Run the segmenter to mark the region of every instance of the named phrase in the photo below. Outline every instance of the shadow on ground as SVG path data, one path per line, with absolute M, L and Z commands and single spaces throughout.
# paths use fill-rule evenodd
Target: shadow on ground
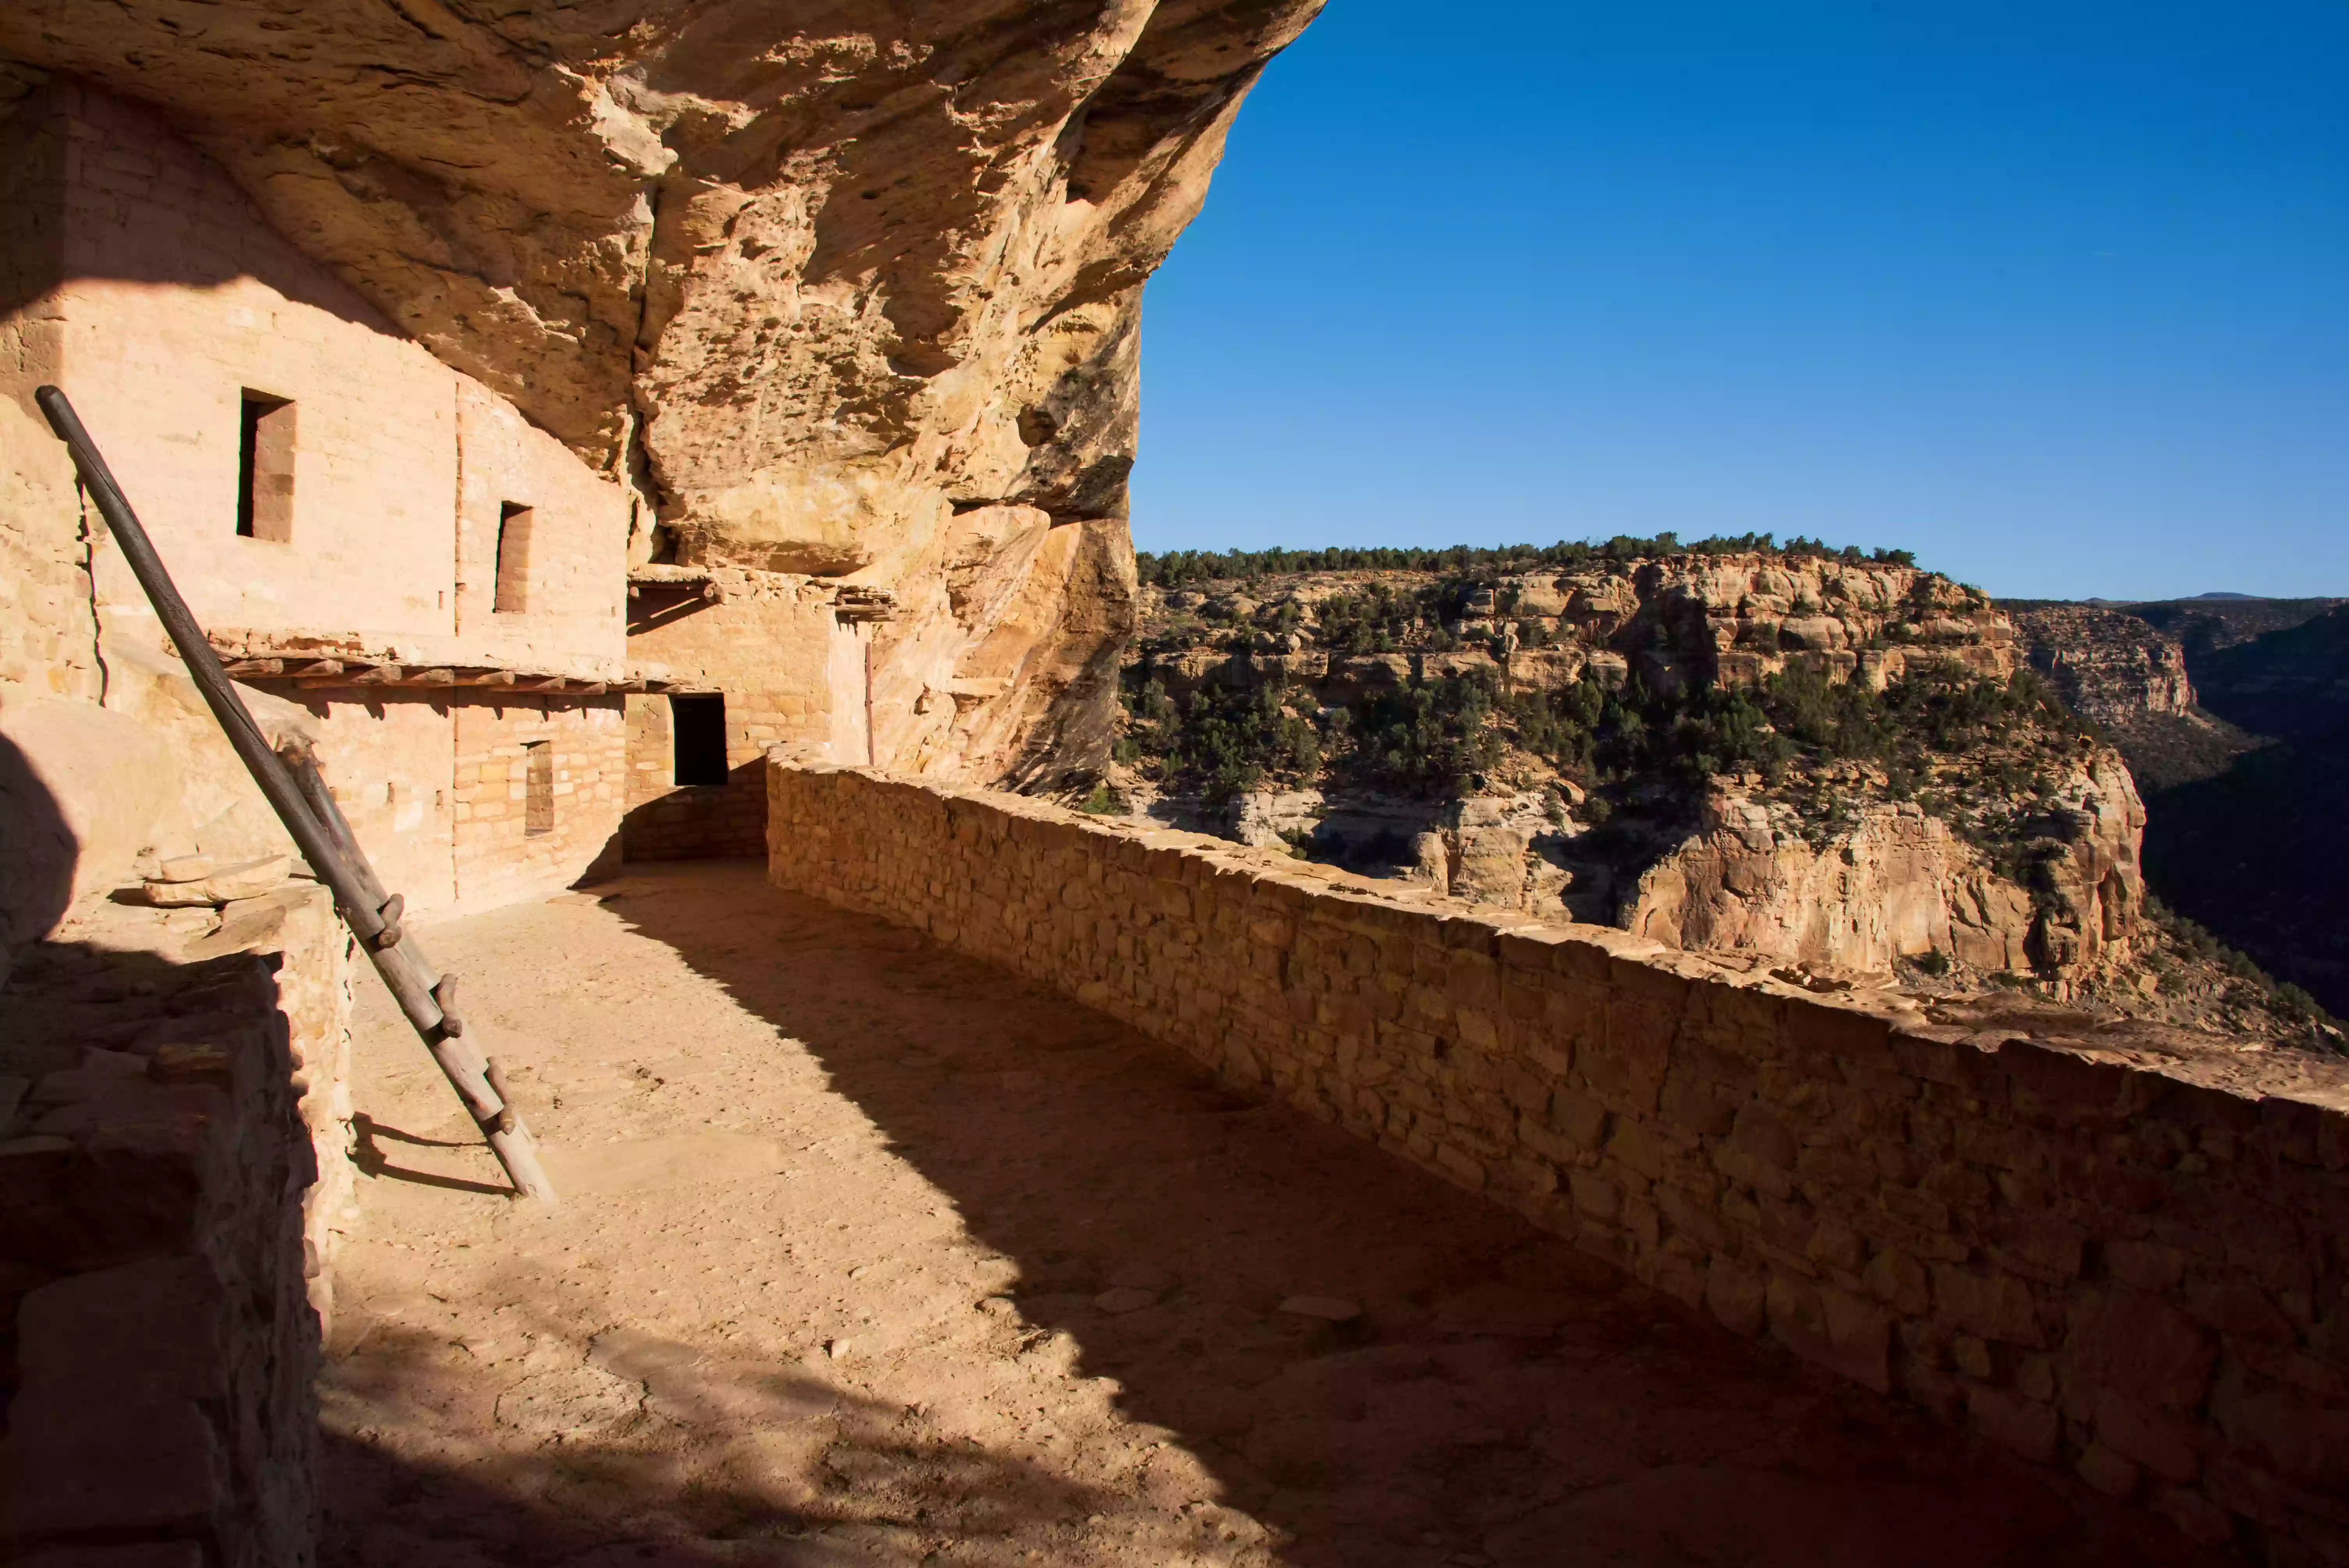
M 638 1334 L 602 1335 L 587 1366 L 558 1365 L 495 1391 L 483 1387 L 464 1350 L 428 1333 L 407 1332 L 368 1346 L 359 1376 L 344 1376 L 328 1393 L 326 1488 L 330 1519 L 321 1561 L 343 1568 L 484 1568 L 559 1563 L 567 1568 L 871 1568 L 874 1563 L 999 1564 L 1035 1559 L 1026 1544 L 1059 1523 L 1113 1503 L 1040 1466 L 970 1444 L 926 1440 L 906 1411 L 882 1401 L 853 1398 L 815 1376 L 713 1363 L 703 1347 Z M 489 1454 L 454 1443 L 441 1463 L 386 1452 L 365 1426 L 336 1418 L 362 1410 L 375 1419 L 461 1411 L 467 1381 L 494 1409 L 481 1424 L 545 1439 L 545 1447 Z M 738 1428 L 742 1440 L 718 1469 L 681 1451 L 672 1434 L 693 1424 Z M 534 1326 L 558 1334 L 577 1326 L 548 1319 Z M 943 1554 L 933 1549 L 944 1532 L 957 1543 Z
M 2168 1526 L 1923 1426 L 1905 1409 L 1732 1336 L 1499 1211 L 1283 1108 L 1254 1106 L 1202 1078 L 1180 1057 L 1099 1016 L 879 923 L 755 884 L 751 867 L 709 866 L 633 873 L 611 908 L 819 1057 L 833 1084 L 886 1133 L 895 1151 L 954 1202 L 969 1231 L 1018 1264 L 1017 1309 L 1036 1329 L 1069 1335 L 1084 1374 L 1117 1378 L 1125 1418 L 1168 1429 L 1215 1474 L 1226 1501 L 1268 1526 L 1279 1560 L 1306 1564 L 2095 1564 L 2187 1560 Z M 635 1488 L 652 1499 L 671 1484 L 653 1453 L 612 1467 L 586 1445 L 575 1478 L 485 1476 L 463 1482 L 539 1495 L 559 1511 L 563 1483 Z M 1005 1502 L 1060 1515 L 1082 1505 L 1044 1475 L 1008 1469 L 980 1484 Z M 919 1507 L 921 1468 L 942 1458 L 892 1449 L 879 1411 L 861 1452 L 906 1467 L 908 1509 Z M 1336 1323 L 1281 1309 L 1299 1295 L 1356 1303 L 1361 1315 Z

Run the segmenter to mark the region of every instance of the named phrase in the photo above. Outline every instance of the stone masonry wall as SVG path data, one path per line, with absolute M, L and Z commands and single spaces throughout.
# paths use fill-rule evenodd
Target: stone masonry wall
M 835 714 L 827 676 L 835 644 L 843 637 L 830 594 L 804 576 L 719 566 L 710 573 L 716 598 L 705 597 L 699 583 L 678 588 L 645 584 L 631 607 L 629 653 L 660 668 L 687 691 L 722 693 L 726 700 L 727 784 L 679 787 L 675 781 L 673 732 L 666 696 L 631 697 L 628 702 L 628 770 L 624 851 L 629 859 L 663 860 L 761 855 L 765 849 L 766 790 L 763 757 L 776 744 L 826 745 L 835 738 Z M 861 644 L 860 654 L 855 756 L 862 758 Z
M 626 738 L 621 697 L 480 696 L 467 694 L 452 702 L 455 734 L 454 816 L 456 892 L 460 908 L 484 908 L 550 893 L 605 867 L 615 868 L 626 782 Z M 529 748 L 538 744 L 551 750 L 552 818 L 543 826 L 530 820 Z
M 2279 1563 L 2349 1563 L 2349 1079 L 2303 1079 L 2289 1094 L 2245 1095 L 2189 1064 L 2147 1065 L 2008 1035 L 1933 1027 L 1914 1012 L 1842 1006 L 1593 926 L 1547 926 L 1392 896 L 1320 868 L 1276 862 L 1216 841 L 1107 824 L 1019 797 L 939 791 L 872 772 L 770 763 L 771 880 L 918 929 L 953 949 L 1007 966 L 1183 1048 L 1232 1082 L 1283 1099 L 1512 1209 L 1742 1333 L 1760 1336 L 2160 1512 L 2205 1542 L 2240 1538 Z
M 138 1563 L 184 1568 L 297 1568 L 313 1561 L 317 1455 L 314 1376 L 327 1295 L 332 1239 L 347 1201 L 347 942 L 322 888 L 296 883 L 217 912 L 107 909 L 100 928 L 24 950 L 0 1002 L 0 1326 L 8 1353 L 0 1357 L 0 1558 L 29 1563 Z

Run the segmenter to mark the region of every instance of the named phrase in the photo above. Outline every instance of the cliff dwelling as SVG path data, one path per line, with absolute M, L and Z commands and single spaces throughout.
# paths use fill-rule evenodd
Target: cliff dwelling
M 1319 0 L 875 8 L 159 0 L 127 8 L 19 0 L 0 15 L 0 1526 L 11 1560 L 54 1568 L 564 1564 L 2349 1563 L 2349 1073 L 2290 1010 L 2164 1011 L 2129 967 L 2151 953 L 2127 769 L 2025 673 L 2006 614 L 1906 562 L 1664 550 L 1497 568 L 1449 599 L 1363 572 L 1253 597 L 1140 579 L 1126 523 L 1143 286 L 1198 208 L 1239 102 Z M 1570 777 L 1568 708 L 1702 691 L 1786 701 L 1788 672 L 1847 705 L 1932 670 L 2005 694 L 1935 766 L 2047 776 L 2041 807 L 1957 830 L 1818 742 L 1706 770 L 1702 828 L 1667 844 L 1656 790 Z M 1383 700 L 1506 677 L 1516 727 L 1410 812 L 1362 782 L 1402 751 L 1292 747 L 1290 788 L 1217 784 L 1178 717 L 1246 702 L 1332 738 Z M 343 903 L 199 693 L 215 665 L 271 754 L 307 769 L 395 902 Z M 71 399 L 202 631 L 176 644 L 53 418 L 45 387 Z M 377 979 L 405 919 L 449 967 L 429 1027 Z M 561 1202 L 519 1200 L 493 1148 L 520 1113 Z M 427 1050 L 481 1051 L 500 1099 L 478 1112 Z

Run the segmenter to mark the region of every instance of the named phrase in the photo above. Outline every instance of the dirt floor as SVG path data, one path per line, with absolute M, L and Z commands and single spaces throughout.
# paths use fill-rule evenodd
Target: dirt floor
M 755 867 L 727 862 L 642 870 L 609 888 L 426 929 L 433 953 L 464 978 L 468 1018 L 506 1068 L 567 1198 L 553 1214 L 511 1203 L 453 1099 L 371 981 L 362 1000 L 357 1093 L 364 1175 L 336 1274 L 338 1304 L 322 1391 L 329 1449 L 327 1563 L 336 1568 L 1034 1563 L 1397 1565 L 2135 1563 L 2189 1560 L 2168 1527 L 1925 1429 L 1891 1405 L 1729 1335 L 1484 1203 L 1299 1115 L 1222 1093 L 1166 1049 L 1052 995 L 933 948 L 915 935 L 767 888 Z

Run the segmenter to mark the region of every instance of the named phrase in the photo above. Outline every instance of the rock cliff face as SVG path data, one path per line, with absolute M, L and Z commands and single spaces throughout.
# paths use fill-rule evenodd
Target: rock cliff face
M 1898 565 L 1848 563 L 1829 558 L 1754 555 L 1673 557 L 1640 562 L 1628 572 L 1604 569 L 1504 576 L 1468 611 L 1506 622 L 1533 617 L 1591 647 L 1626 656 L 1659 686 L 1696 679 L 1738 686 L 1784 670 L 1791 658 L 1808 661 L 1837 681 L 1855 676 L 1878 691 L 1914 665 L 1935 665 L 2002 677 L 2014 669 L 2013 628 L 1987 599 L 1937 574 Z
M 2186 715 L 2196 704 L 2184 650 L 2177 640 L 2126 612 L 2076 604 L 2045 604 L 2013 611 L 2014 624 L 2027 645 L 2032 665 L 2045 673 L 2075 710 L 2102 724 L 2112 726 Z
M 1257 623 L 1288 603 L 1308 616 L 1324 601 L 1371 592 L 1416 592 L 1433 579 L 1407 572 L 1310 573 L 1248 592 L 1154 591 L 1146 600 L 1141 627 L 1151 666 L 1174 691 L 1207 684 L 1247 684 L 1271 675 L 1342 696 L 1396 684 L 1413 665 L 1440 676 L 1506 668 L 1512 683 L 1541 689 L 1571 685 L 1586 676 L 1612 687 L 1637 676 L 1651 692 L 1677 691 L 1697 684 L 1746 685 L 1799 665 L 1878 690 L 1912 670 L 1938 669 L 2004 678 L 2017 667 L 2019 652 L 2010 619 L 1981 594 L 1917 568 L 1753 553 L 1611 561 L 1568 570 L 1503 573 L 1462 585 L 1442 612 L 1451 634 L 1444 645 L 1362 649 L 1298 631 L 1267 633 Z
M 66 72 L 154 108 L 214 157 L 296 245 L 331 266 L 441 359 L 477 377 L 638 495 L 634 559 L 748 567 L 895 589 L 913 613 L 874 641 L 875 720 L 914 767 L 943 756 L 978 776 L 1031 776 L 1105 732 L 1106 670 L 1131 614 L 1124 490 L 1136 436 L 1136 342 L 1142 286 L 1199 204 L 1239 101 L 1267 60 L 1309 22 L 1321 0 L 958 0 L 918 7 L 677 0 L 623 6 L 433 0 L 160 0 L 128 7 L 26 0 L 0 8 L 0 102 Z M 950 747 L 912 717 L 918 693 L 994 681 Z M 1019 616 L 992 618 L 953 602 L 952 578 L 1019 579 Z M 1045 545 L 978 513 L 1008 508 L 1069 536 Z
M 1785 807 L 1732 791 L 1708 797 L 1700 832 L 1642 873 L 1622 923 L 1635 933 L 1680 946 L 1748 951 L 1806 964 L 1881 972 L 1906 959 L 1937 952 L 1982 971 L 2078 974 L 2128 954 L 2145 903 L 2137 853 L 2147 818 L 2125 766 L 2106 752 L 2077 764 L 2022 830 L 2017 875 L 2003 874 L 1983 852 L 1915 803 L 1868 804 L 1854 823 L 1824 843 L 1814 843 Z
M 1976 592 L 1905 564 L 1782 551 L 1586 559 L 1558 569 L 1319 573 L 1144 592 L 1143 640 L 1129 676 L 1128 800 L 1256 842 L 1408 879 L 1468 902 L 1612 923 L 1672 944 L 1881 975 L 1909 962 L 2076 981 L 2127 959 L 2141 931 L 2143 807 L 2119 754 L 2093 739 L 2027 671 L 2008 614 Z
M 2232 643 L 2188 645 L 2207 704 L 2226 720 L 2272 740 L 2233 759 L 2230 767 L 2156 795 L 2147 848 L 2148 868 L 2160 896 L 2281 977 L 2304 987 L 2334 1013 L 2349 1013 L 2349 896 L 2344 896 L 2342 868 L 2349 863 L 2349 817 L 2341 809 L 2341 779 L 2349 774 L 2349 605 Z M 2276 615 L 2274 603 L 2242 606 Z
M 2139 612 L 2158 607 L 2133 606 L 2126 610 L 2058 602 L 2010 606 L 2031 665 L 2045 674 L 2075 710 L 2102 726 L 2126 758 L 2140 788 L 2154 793 L 2225 771 L 2234 758 L 2259 743 L 2256 737 L 2203 709 L 2190 673 L 2191 655 L 2178 637 Z

